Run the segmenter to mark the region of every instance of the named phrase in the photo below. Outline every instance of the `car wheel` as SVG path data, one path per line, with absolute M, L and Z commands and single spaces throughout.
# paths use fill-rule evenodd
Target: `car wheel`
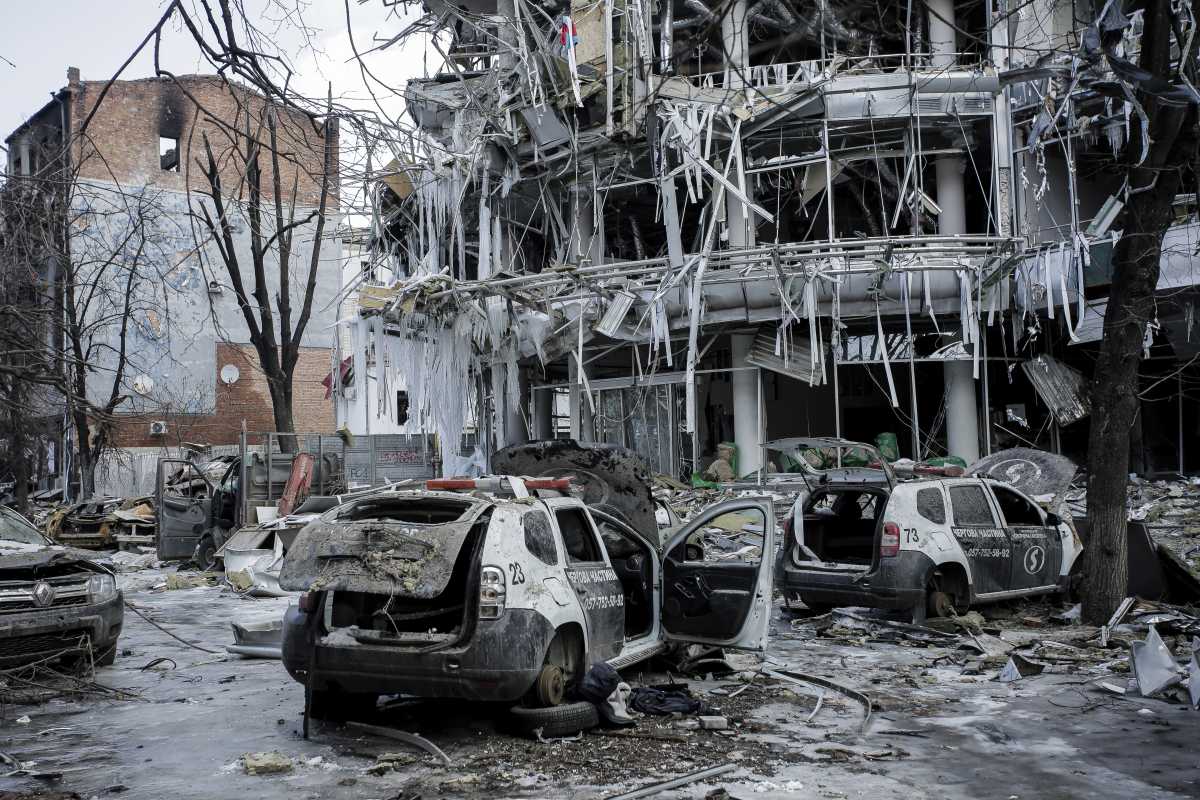
M 559 705 L 549 708 L 530 708 L 515 706 L 510 711 L 510 717 L 514 728 L 518 733 L 536 738 L 539 731 L 542 738 L 551 738 L 569 736 L 596 727 L 599 723 L 598 711 L 591 703 L 582 701 Z
M 328 721 L 340 721 L 369 716 L 377 706 L 378 695 L 369 693 L 351 693 L 334 690 L 324 690 L 312 689 L 309 696 L 308 716 L 312 719 Z
M 534 694 L 539 705 L 543 707 L 551 707 L 560 705 L 565 698 L 566 689 L 563 671 L 559 666 L 552 664 L 547 664 L 542 667 L 534 687 Z
M 928 617 L 943 618 L 954 616 L 956 612 L 953 596 L 949 593 L 941 591 L 932 590 L 927 592 L 926 599 L 926 609 Z
M 199 569 L 206 571 L 212 570 L 216 564 L 216 553 L 217 549 L 215 542 L 211 536 L 203 536 L 197 546 L 192 559 Z

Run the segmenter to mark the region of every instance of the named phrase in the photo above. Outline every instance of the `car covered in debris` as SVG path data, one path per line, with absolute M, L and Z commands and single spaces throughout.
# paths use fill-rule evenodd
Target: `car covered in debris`
M 88 553 L 56 545 L 19 514 L 6 507 L 0 507 L 0 667 L 16 666 L 46 659 L 90 657 L 95 665 L 113 664 L 123 622 L 123 599 L 112 572 L 90 558 Z
M 672 641 L 762 650 L 770 610 L 775 528 L 771 499 L 758 496 L 734 500 L 700 511 L 686 524 L 661 535 L 646 485 L 636 526 L 612 504 L 587 504 L 569 489 L 571 479 L 500 477 L 430 481 L 425 490 L 377 493 L 331 509 L 301 532 L 286 557 L 279 580 L 282 588 L 305 593 L 284 619 L 283 656 L 290 675 L 310 689 L 309 713 L 317 717 L 336 715 L 390 693 L 517 703 L 527 712 L 560 706 L 568 688 L 590 664 L 603 661 L 620 669 L 663 652 Z M 688 547 L 696 532 L 724 518 L 721 529 L 749 537 L 755 543 L 722 560 L 708 560 Z
M 788 602 L 799 601 L 816 610 L 834 606 L 863 606 L 913 611 L 916 619 L 961 613 L 974 604 L 1067 590 L 1071 571 L 1083 549 L 1071 523 L 1032 499 L 1031 494 L 1051 501 L 1066 487 L 1075 472 L 1075 465 L 1063 457 L 1032 450 L 1008 450 L 978 461 L 962 477 L 925 476 L 898 482 L 886 461 L 871 445 L 832 439 L 795 439 L 777 447 L 794 451 L 821 450 L 830 460 L 825 471 L 811 467 L 815 460 L 805 452 L 804 484 L 786 520 L 776 570 L 777 586 Z M 864 466 L 840 466 L 850 450 L 871 454 Z

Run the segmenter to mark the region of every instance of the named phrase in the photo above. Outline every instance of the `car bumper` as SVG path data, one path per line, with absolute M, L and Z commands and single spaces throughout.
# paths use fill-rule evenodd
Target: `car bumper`
M 922 553 L 902 551 L 897 556 L 883 559 L 875 569 L 865 572 L 835 572 L 798 566 L 786 555 L 781 556 L 777 571 L 778 588 L 789 599 L 798 599 L 808 604 L 836 606 L 860 606 L 889 609 L 910 609 L 924 603 L 926 580 L 934 566 L 932 560 Z
M 554 632 L 548 619 L 528 609 L 508 609 L 499 620 L 479 620 L 467 644 L 424 651 L 411 647 L 365 644 L 334 646 L 320 644 L 322 636 L 312 616 L 292 606 L 284 617 L 283 658 L 285 666 L 294 679 L 315 689 L 382 694 L 400 693 L 423 697 L 512 702 L 523 696 L 532 686 L 539 673 Z
M 112 599 L 96 604 L 81 606 L 43 609 L 0 615 L 0 665 L 13 666 L 42 659 L 63 651 L 80 649 L 89 643 L 96 654 L 115 646 L 123 626 L 123 595 L 118 592 Z

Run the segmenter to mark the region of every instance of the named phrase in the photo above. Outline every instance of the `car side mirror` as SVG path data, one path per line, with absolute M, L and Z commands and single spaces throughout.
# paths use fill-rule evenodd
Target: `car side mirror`
M 1056 527 L 1062 523 L 1061 518 L 1056 514 L 1049 511 L 1046 515 L 1046 525 Z

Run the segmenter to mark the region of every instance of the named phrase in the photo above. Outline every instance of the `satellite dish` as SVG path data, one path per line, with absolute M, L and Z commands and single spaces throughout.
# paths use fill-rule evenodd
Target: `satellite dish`
M 154 389 L 154 382 L 152 378 L 145 374 L 139 374 L 135 379 L 133 383 L 133 390 L 138 394 L 144 396 L 148 395 Z
M 220 371 L 220 378 L 224 384 L 230 385 L 236 382 L 240 376 L 240 371 L 234 364 L 225 364 Z

